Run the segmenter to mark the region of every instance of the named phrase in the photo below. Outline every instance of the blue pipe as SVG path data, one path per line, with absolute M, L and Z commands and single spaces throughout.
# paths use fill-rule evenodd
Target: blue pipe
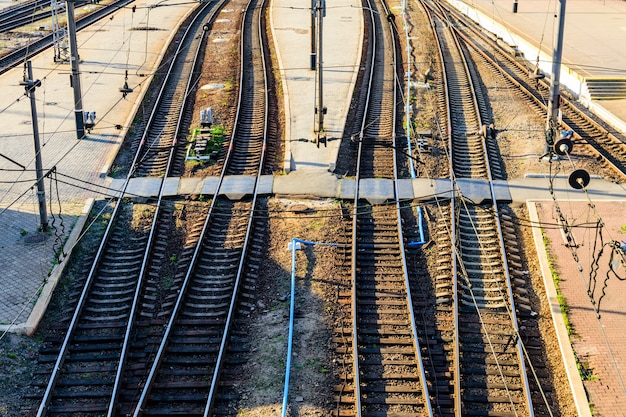
M 288 397 L 290 374 L 291 362 L 293 343 L 293 328 L 295 305 L 295 286 L 296 264 L 296 244 L 298 239 L 292 237 L 292 260 L 291 283 L 290 311 L 289 324 L 288 349 L 287 353 L 286 370 L 283 398 L 282 411 L 282 417 L 286 417 L 287 413 Z
M 306 245 L 313 245 L 338 246 L 338 243 L 315 242 L 311 242 L 295 238 L 291 238 L 292 246 L 291 248 L 292 252 L 291 289 L 290 302 L 289 333 L 288 340 L 288 346 L 285 377 L 285 381 L 282 408 L 282 417 L 286 417 L 287 413 L 289 385 L 291 362 L 293 344 L 293 333 L 295 309 L 295 286 L 296 264 L 296 253 L 297 247 L 296 243 L 300 243 Z
M 422 210 L 420 206 L 416 207 L 418 219 L 418 225 L 420 237 L 420 241 L 416 242 L 414 241 L 407 244 L 408 247 L 417 247 L 421 246 L 426 243 L 425 240 L 424 236 L 423 223 L 423 219 Z

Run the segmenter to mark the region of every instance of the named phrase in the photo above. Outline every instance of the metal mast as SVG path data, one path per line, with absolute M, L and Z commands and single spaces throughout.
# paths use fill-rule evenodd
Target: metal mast
M 32 70 L 31 61 L 27 61 L 25 64 L 23 81 L 19 84 L 25 86 L 25 94 L 30 99 L 33 133 L 35 153 L 35 158 L 37 182 L 37 191 L 40 219 L 40 226 L 42 233 L 48 229 L 48 221 L 46 205 L 44 181 L 38 123 L 35 94 L 35 89 L 41 85 L 40 80 L 34 80 Z
M 546 130 L 546 139 L 545 152 L 548 156 L 552 153 L 554 144 L 558 139 L 559 114 L 560 98 L 560 76 L 563 45 L 563 39 L 565 20 L 566 0 L 559 0 L 560 5 L 558 30 L 557 30 L 552 60 L 552 69 L 550 89 L 550 95 L 548 103 Z
M 76 0 L 66 0 L 67 16 L 71 58 L 70 57 L 72 71 L 71 78 L 71 82 L 74 93 L 74 111 L 75 115 L 77 139 L 82 139 L 85 135 L 84 119 L 82 103 L 82 96 L 80 79 L 79 60 L 80 62 L 76 37 L 76 27 L 74 13 L 74 4 Z
M 59 18 L 65 10 L 64 2 L 57 0 L 51 0 L 52 28 L 54 55 L 54 62 L 65 63 L 69 62 L 68 36 L 66 27 L 60 25 Z

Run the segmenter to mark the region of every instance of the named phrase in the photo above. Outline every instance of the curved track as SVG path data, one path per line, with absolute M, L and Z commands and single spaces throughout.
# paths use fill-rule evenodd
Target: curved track
M 452 200 L 449 206 L 440 206 L 436 229 L 437 241 L 440 251 L 434 285 L 438 307 L 436 317 L 441 339 L 446 341 L 446 349 L 454 353 L 450 363 L 451 377 L 437 396 L 439 405 L 446 415 L 533 416 L 537 406 L 543 413 L 546 409 L 538 392 L 531 392 L 531 383 L 527 371 L 529 358 L 519 332 L 518 311 L 529 311 L 528 301 L 524 299 L 524 280 L 519 279 L 519 250 L 510 236 L 512 228 L 509 213 L 503 216 L 509 220 L 507 225 L 502 224 L 500 213 L 507 210 L 497 205 L 493 189 L 493 178 L 504 174 L 490 166 L 490 154 L 487 144 L 491 138 L 486 134 L 485 123 L 474 86 L 480 84 L 471 62 L 467 62 L 468 56 L 457 39 L 455 31 L 448 25 L 450 21 L 443 11 L 431 3 L 427 3 L 440 48 L 447 94 L 449 116 L 447 130 L 450 134 L 450 152 L 451 178 L 454 190 L 460 191 L 459 180 L 484 180 L 489 185 L 491 198 L 481 202 L 471 202 L 460 195 Z M 539 385 L 533 382 L 532 387 L 540 391 Z M 446 249 L 451 244 L 452 250 Z
M 35 41 L 30 43 L 26 46 L 16 49 L 4 55 L 0 56 L 0 74 L 4 73 L 50 47 L 53 46 L 54 35 L 52 33 L 42 37 Z M 135 0 L 118 0 L 108 4 L 97 8 L 91 13 L 81 18 L 76 21 L 76 29 L 80 30 L 92 24 L 134 1 Z
M 2 33 L 39 20 L 50 17 L 50 10 L 42 11 L 50 6 L 50 1 L 44 0 L 33 0 L 31 1 L 25 2 L 12 6 L 0 10 L 0 33 Z
M 478 53 L 493 70 L 503 75 L 507 82 L 513 85 L 520 96 L 526 100 L 540 114 L 545 117 L 547 110 L 547 97 L 549 97 L 549 80 L 529 77 L 533 72 L 533 65 L 524 59 L 516 56 L 481 30 L 478 26 L 451 8 L 447 8 L 450 21 L 454 22 L 454 29 L 462 41 Z M 568 97 L 568 93 L 562 93 L 560 107 L 563 115 L 561 128 L 565 130 L 574 130 L 575 143 L 582 145 L 589 145 L 584 147 L 574 146 L 573 153 L 578 154 L 586 154 L 601 161 L 609 170 L 615 173 L 616 179 L 623 182 L 626 178 L 626 137 L 609 126 L 598 117 L 592 114 L 579 103 Z
M 149 171 L 162 177 L 159 195 L 156 206 L 133 204 L 120 199 L 116 204 L 102 242 L 87 277 L 80 283 L 82 290 L 76 301 L 75 311 L 57 355 L 48 362 L 51 372 L 37 415 L 66 415 L 79 412 L 83 415 L 114 415 L 117 409 L 115 405 L 118 387 L 140 294 L 144 287 L 144 280 L 151 270 L 164 261 L 168 255 L 168 231 L 172 225 L 173 206 L 162 200 L 164 177 L 168 175 L 174 162 L 176 137 L 181 128 L 179 124 L 167 135 L 161 134 L 168 151 L 164 163 L 149 166 L 159 166 L 160 171 Z M 204 34 L 202 23 L 211 13 L 216 4 L 206 4 L 198 7 L 180 43 L 170 70 L 182 71 L 176 60 L 188 61 L 189 57 L 181 52 L 189 45 L 189 38 L 199 39 L 191 58 L 197 55 Z M 151 143 L 143 139 L 137 150 L 132 166 L 136 168 Z M 193 64 L 186 67 L 187 75 L 183 75 L 185 86 L 193 70 Z M 134 168 L 128 176 L 122 192 L 123 196 L 131 176 L 139 172 Z M 181 74 L 169 72 L 175 78 Z M 175 114 L 179 117 L 180 109 L 176 109 Z
M 260 258 L 261 243 L 251 237 L 263 235 L 258 225 L 252 220 L 257 203 L 256 190 L 263 164 L 268 125 L 264 25 L 263 21 L 264 3 L 253 0 L 247 6 L 242 24 L 240 90 L 237 115 L 232 136 L 225 145 L 228 149 L 218 186 L 219 191 L 227 174 L 234 173 L 246 173 L 254 176 L 255 191 L 251 198 L 238 202 L 231 202 L 220 195 L 212 200 L 204 222 L 199 228 L 197 243 L 190 255 L 188 267 L 177 276 L 173 283 L 177 297 L 171 300 L 173 306 L 169 320 L 163 325 L 164 333 L 150 344 L 137 368 L 146 370 L 144 375 L 137 375 L 127 383 L 129 401 L 122 407 L 129 415 L 212 415 L 216 407 L 224 410 L 228 409 L 228 395 L 220 391 L 222 368 L 245 335 L 232 331 L 243 286 L 249 287 L 255 278 Z M 133 390 L 133 381 L 140 379 L 139 388 Z M 153 330 L 150 334 L 158 333 L 158 325 Z

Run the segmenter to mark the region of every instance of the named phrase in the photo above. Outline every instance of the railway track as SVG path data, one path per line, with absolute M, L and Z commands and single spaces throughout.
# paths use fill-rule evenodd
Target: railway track
M 51 33 L 34 41 L 23 47 L 20 47 L 0 56 L 0 75 L 6 72 L 30 58 L 45 50 L 53 45 L 54 35 Z M 135 0 L 118 0 L 106 5 L 99 6 L 92 12 L 76 20 L 76 29 L 80 30 L 92 24 L 122 8 Z
M 548 406 L 543 403 L 541 381 L 530 381 L 528 369 L 531 360 L 520 334 L 518 311 L 531 316 L 529 302 L 524 296 L 526 292 L 511 216 L 506 207 L 496 204 L 492 179 L 504 176 L 502 169 L 492 167 L 488 142 L 493 140 L 484 127 L 486 110 L 477 98 L 479 81 L 465 50 L 450 25 L 448 15 L 433 3 L 423 2 L 429 13 L 440 51 L 448 104 L 445 130 L 449 132 L 450 172 L 454 190 L 460 180 L 482 180 L 489 185 L 491 198 L 481 202 L 471 202 L 459 196 L 439 208 L 434 229 L 439 252 L 432 285 L 437 308 L 430 316 L 435 318 L 435 329 L 429 331 L 444 343 L 444 352 L 434 352 L 431 364 L 441 366 L 431 373 L 440 376 L 431 384 L 437 387 L 436 406 L 444 415 L 519 416 L 547 415 Z
M 505 79 L 524 100 L 544 118 L 547 111 L 547 97 L 549 97 L 549 79 L 535 76 L 534 65 L 523 58 L 511 53 L 510 48 L 506 48 L 483 31 L 466 17 L 452 8 L 446 7 L 455 31 L 466 45 L 476 52 L 492 70 L 502 75 Z M 626 137 L 586 109 L 578 102 L 570 97 L 567 93 L 562 93 L 561 98 L 562 121 L 561 126 L 562 130 L 573 130 L 576 144 L 588 146 L 574 146 L 572 154 L 580 156 L 586 156 L 599 160 L 609 171 L 614 173 L 614 179 L 621 182 L 626 179 Z
M 0 33 L 3 33 L 15 28 L 37 21 L 44 18 L 50 17 L 50 11 L 40 11 L 50 7 L 50 2 L 43 0 L 34 0 L 21 3 L 0 10 Z
M 367 4 L 370 52 L 370 61 L 367 88 L 358 146 L 356 165 L 356 185 L 351 244 L 342 249 L 346 264 L 344 282 L 352 290 L 340 293 L 340 303 L 344 309 L 344 317 L 335 332 L 336 349 L 344 369 L 339 377 L 340 383 L 336 388 L 336 409 L 334 414 L 339 416 L 432 415 L 428 390 L 412 306 L 404 249 L 399 203 L 371 207 L 361 196 L 362 182 L 372 176 L 384 177 L 397 191 L 398 165 L 396 151 L 397 99 L 397 41 L 390 21 L 393 17 L 385 3 L 372 1 Z
M 350 264 L 350 293 L 343 293 L 340 301 L 351 308 L 341 326 L 335 332 L 335 341 L 346 368 L 336 389 L 338 415 L 533 415 L 541 406 L 528 399 L 543 388 L 524 374 L 524 350 L 515 311 L 531 312 L 524 302 L 524 277 L 518 267 L 519 251 L 509 229 L 513 228 L 507 209 L 494 203 L 470 204 L 455 200 L 439 214 L 440 268 L 428 297 L 411 295 L 423 291 L 409 277 L 426 273 L 407 268 L 402 223 L 413 220 L 412 208 L 402 203 L 371 207 L 366 204 L 356 186 L 352 252 L 343 254 Z M 265 226 L 253 220 L 258 203 L 256 195 L 237 204 L 219 196 L 198 208 L 188 238 L 174 260 L 167 232 L 186 206 L 159 199 L 155 206 L 118 202 L 107 242 L 93 266 L 94 283 L 86 285 L 85 315 L 72 321 L 69 352 L 61 353 L 52 367 L 62 375 L 49 383 L 51 394 L 40 414 L 143 415 L 237 415 L 230 403 L 238 394 L 224 378 L 224 364 L 237 365 L 236 355 L 246 351 L 247 335 L 236 327 L 237 302 L 253 296 L 254 280 L 261 257 L 260 231 Z M 369 82 L 375 87 L 367 97 L 358 145 L 357 184 L 376 176 L 396 185 L 399 171 L 405 170 L 397 153 L 397 81 L 396 46 L 393 31 L 379 29 L 384 21 L 394 19 L 386 5 L 369 4 L 372 29 L 376 32 Z M 241 55 L 253 52 L 242 64 L 236 127 L 224 147 L 220 185 L 225 175 L 246 175 L 256 178 L 263 170 L 266 142 L 269 136 L 267 82 L 258 69 L 264 42 L 263 6 L 252 0 L 243 19 Z M 445 82 L 452 97 L 448 108 L 451 178 L 490 180 L 504 175 L 500 169 L 488 163 L 490 151 L 483 129 L 487 112 L 479 100 L 472 101 L 472 66 L 463 63 L 468 54 L 441 20 L 435 29 L 446 42 L 445 72 L 454 75 Z M 188 115 L 183 104 L 189 92 L 178 87 L 186 82 L 164 83 L 163 101 L 147 123 L 146 136 L 133 145 L 137 156 L 131 176 L 181 175 L 182 132 L 178 123 Z M 181 66 L 188 76 L 178 75 L 179 81 L 192 80 L 198 75 L 181 50 Z M 433 325 L 417 322 L 415 311 L 433 318 Z M 195 49 L 182 41 L 182 50 Z
M 125 412 L 137 416 L 142 414 L 157 415 L 237 415 L 230 404 L 238 395 L 228 392 L 229 382 L 221 380 L 224 365 L 233 366 L 237 361 L 230 361 L 247 343 L 245 334 L 234 330 L 239 299 L 253 297 L 254 283 L 261 258 L 263 223 L 252 221 L 257 204 L 256 189 L 262 169 L 268 126 L 265 47 L 264 28 L 264 3 L 253 0 L 247 6 L 242 25 L 240 90 L 236 122 L 230 141 L 224 145 L 228 148 L 220 181 L 220 187 L 225 176 L 234 173 L 245 173 L 255 178 L 255 193 L 248 199 L 238 202 L 231 202 L 223 197 L 215 197 L 212 201 L 187 270 L 176 283 L 178 296 L 163 336 L 155 347 L 153 355 L 147 355 L 145 363 L 137 368 L 146 370 L 131 406 Z
M 242 2 L 245 9 L 241 22 L 239 95 L 234 126 L 217 162 L 222 168 L 215 194 L 219 194 L 226 176 L 244 174 L 254 181 L 254 194 L 235 203 L 219 195 L 207 203 L 179 202 L 162 198 L 164 177 L 183 174 L 184 143 L 192 109 L 187 103 L 198 83 L 205 37 L 224 2 L 205 3 L 198 6 L 182 35 L 175 37 L 176 50 L 168 54 L 169 64 L 152 105 L 153 110 L 142 125 L 143 134 L 130 145 L 134 156 L 123 190 L 132 178 L 143 177 L 162 178 L 158 199 L 145 204 L 120 197 L 115 206 L 102 243 L 85 278 L 78 281 L 68 307 L 70 318 L 60 325 L 42 353 L 40 374 L 49 381 L 35 384 L 46 388 L 36 415 L 188 415 L 237 415 L 233 403 L 239 394 L 229 389 L 241 379 L 241 370 L 222 373 L 222 368 L 241 366 L 238 356 L 245 355 L 247 335 L 239 329 L 238 314 L 248 314 L 255 301 L 255 281 L 262 257 L 265 221 L 254 219 L 255 209 L 263 209 L 264 202 L 258 201 L 256 189 L 263 169 L 268 140 L 276 143 L 276 121 L 270 122 L 268 106 L 275 97 L 269 90 L 273 83 L 266 74 L 272 74 L 266 37 L 265 1 Z M 187 225 L 186 238 L 180 230 L 180 222 Z
M 83 415 L 115 415 L 117 393 L 141 293 L 145 289 L 154 285 L 155 276 L 151 274 L 158 265 L 164 263 L 169 251 L 175 250 L 168 240 L 172 226 L 174 205 L 162 199 L 164 182 L 161 178 L 160 192 L 155 205 L 133 203 L 120 198 L 115 205 L 103 239 L 87 276 L 75 283 L 81 291 L 76 291 L 69 304 L 74 311 L 62 337 L 50 340 L 49 355 L 41 358 L 42 372 L 50 374 L 36 415 L 66 415 L 76 413 Z M 136 151 L 132 166 L 136 168 L 140 165 L 151 169 L 131 169 L 124 186 L 122 196 L 131 177 L 147 173 L 164 177 L 172 173 L 176 154 L 176 138 L 182 126 L 176 123 L 174 129 L 165 131 L 166 126 L 152 116 L 145 132 L 159 131 L 160 146 L 168 150 L 164 163 L 160 154 L 152 155 L 148 150 L 155 145 L 147 132 Z M 174 83 L 165 82 L 155 106 L 155 113 L 164 106 L 160 106 L 181 84 L 187 86 L 195 64 L 188 65 L 189 39 L 196 39 L 196 44 L 191 50 L 191 58 L 197 55 L 205 32 L 202 27 L 204 20 L 215 15 L 216 4 L 205 4 L 198 7 L 183 35 L 168 75 L 178 78 L 181 71 L 186 71 L 186 76 Z M 181 108 L 173 108 L 173 118 L 180 118 Z

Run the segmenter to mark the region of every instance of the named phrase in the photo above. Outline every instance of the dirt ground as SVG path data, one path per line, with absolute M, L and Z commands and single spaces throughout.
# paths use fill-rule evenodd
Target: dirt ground
M 293 237 L 315 242 L 336 242 L 345 238 L 340 209 L 336 201 L 301 201 L 273 199 L 268 204 L 270 217 L 266 253 L 258 285 L 260 297 L 254 310 L 254 321 L 249 331 L 254 359 L 246 365 L 247 383 L 242 387 L 239 411 L 241 417 L 280 416 L 287 350 L 286 337 L 288 327 L 292 254 L 286 247 Z M 296 253 L 296 313 L 289 407 L 291 416 L 327 416 L 332 409 L 333 352 L 330 346 L 336 289 L 332 282 L 335 269 L 333 246 L 308 245 Z M 543 119 L 523 104 L 500 77 L 478 64 L 489 99 L 498 136 L 498 145 L 505 164 L 508 178 L 521 178 L 527 173 L 548 173 L 549 163 L 539 160 L 544 145 Z M 557 261 L 562 280 L 560 285 L 570 306 L 571 321 L 574 325 L 573 345 L 592 376 L 584 383 L 599 415 L 621 415 L 604 413 L 595 395 L 612 395 L 623 411 L 623 393 L 608 391 L 602 371 L 607 359 L 625 344 L 611 340 L 603 345 L 594 344 L 602 334 L 599 325 L 588 331 L 576 325 L 578 314 L 594 317 L 593 306 L 583 287 L 582 309 L 573 308 L 577 295 L 568 296 L 569 284 L 580 281 L 573 261 L 571 252 L 564 246 L 557 230 L 546 228 L 552 258 Z M 0 340 L 0 417 L 21 416 L 21 408 L 28 403 L 29 384 L 32 379 L 41 334 L 32 339 L 7 333 Z M 197 102 L 199 109 L 212 103 L 218 120 L 225 121 L 232 117 L 231 100 L 236 82 L 232 68 L 233 43 L 223 42 L 212 45 L 226 59 L 214 61 L 201 82 Z M 550 350 L 549 362 L 554 366 L 554 377 L 562 407 L 561 416 L 575 416 L 564 371 L 562 367 L 551 320 L 547 312 L 541 322 L 542 333 Z M 530 227 L 526 224 L 520 228 L 539 311 L 548 312 Z M 413 32 L 416 62 L 421 63 L 414 73 L 425 75 L 430 71 L 433 50 L 424 39 L 425 33 L 417 10 L 413 10 Z M 415 93 L 415 126 L 422 131 L 432 129 L 436 97 L 434 92 L 424 87 Z M 602 319 L 596 323 L 609 326 L 609 319 L 618 318 L 619 296 L 625 284 L 613 276 L 608 282 L 607 295 L 601 302 Z M 597 205 L 611 237 L 605 240 L 621 240 L 624 229 L 623 206 Z M 594 242 L 590 234 L 575 239 L 582 244 L 579 251 L 582 266 L 589 267 L 589 255 Z M 437 162 L 438 154 L 431 154 L 424 169 L 430 176 L 448 175 Z M 543 204 L 542 220 L 554 224 L 553 209 Z M 573 220 L 582 217 L 571 204 L 566 204 L 567 214 Z M 593 173 L 600 173 L 592 161 L 576 161 Z M 519 219 L 529 219 L 525 207 L 514 207 Z M 602 288 L 605 270 L 598 272 L 598 292 Z M 230 39 L 234 34 L 225 30 L 215 34 Z M 201 88 L 214 84 L 223 84 L 223 88 Z M 211 167 L 205 171 L 199 170 L 193 174 L 210 174 Z M 574 231 L 588 233 L 591 229 L 580 228 Z M 587 210 L 586 216 L 593 220 L 594 215 Z M 215 62 L 224 62 L 221 69 Z

